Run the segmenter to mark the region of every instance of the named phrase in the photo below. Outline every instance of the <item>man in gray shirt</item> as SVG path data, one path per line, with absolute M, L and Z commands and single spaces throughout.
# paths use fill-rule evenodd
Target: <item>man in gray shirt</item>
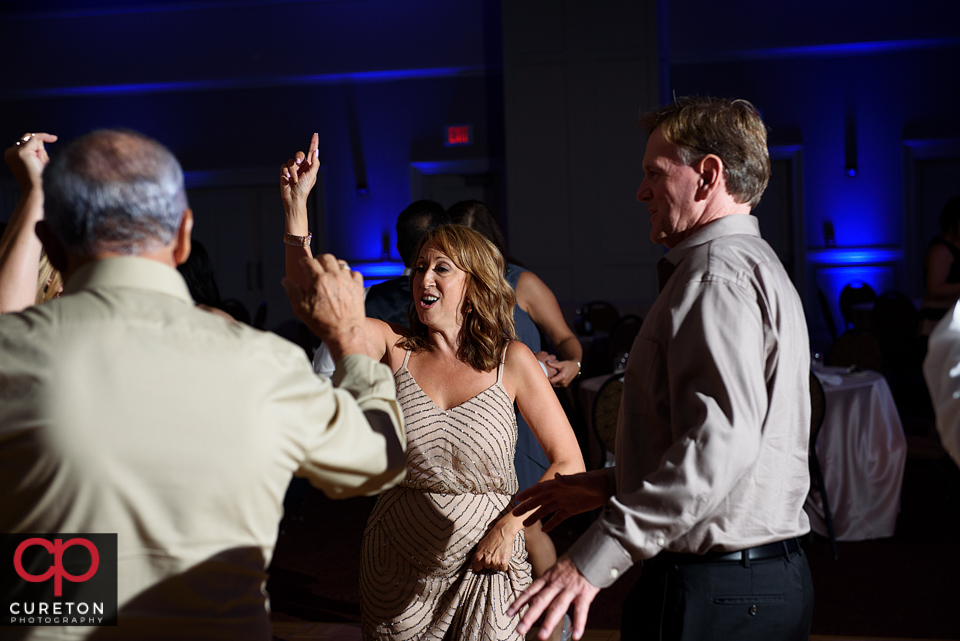
M 657 266 L 661 291 L 630 352 L 618 426 L 615 468 L 547 481 L 521 494 L 517 514 L 540 504 L 534 519 L 556 511 L 545 530 L 568 516 L 606 505 L 600 517 L 557 563 L 515 602 L 514 609 L 531 604 L 518 629 L 522 634 L 547 609 L 540 638 L 544 638 L 574 603 L 574 639 L 581 636 L 594 595 L 639 560 L 644 565 L 641 577 L 623 606 L 623 639 L 807 639 L 814 601 L 809 566 L 796 538 L 810 529 L 802 507 L 809 488 L 807 457 L 810 418 L 808 338 L 802 303 L 774 251 L 760 238 L 758 220 L 749 214 L 767 185 L 770 169 L 765 126 L 749 102 L 689 97 L 641 118 L 649 134 L 637 199 L 646 204 L 652 220 L 651 240 L 670 249 Z

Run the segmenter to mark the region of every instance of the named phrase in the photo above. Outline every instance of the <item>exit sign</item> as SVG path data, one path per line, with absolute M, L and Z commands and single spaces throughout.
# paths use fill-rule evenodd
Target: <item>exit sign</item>
M 445 146 L 464 146 L 473 144 L 472 125 L 455 125 L 445 127 Z

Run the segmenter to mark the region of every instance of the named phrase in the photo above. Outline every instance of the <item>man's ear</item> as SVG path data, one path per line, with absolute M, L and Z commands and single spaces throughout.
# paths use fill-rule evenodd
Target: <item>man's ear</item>
M 60 240 L 53 232 L 44 220 L 39 220 L 35 226 L 35 232 L 39 238 L 51 264 L 54 267 L 63 274 L 67 274 L 69 262 L 67 252 Z
M 188 258 L 191 251 L 191 235 L 194 221 L 191 209 L 187 208 L 184 212 L 175 240 L 174 253 L 173 255 L 176 265 L 182 265 Z
M 714 190 L 718 188 L 725 188 L 725 183 L 723 179 L 723 161 L 717 156 L 713 154 L 706 154 L 697 164 L 697 170 L 700 176 L 697 193 L 697 199 L 703 199 Z

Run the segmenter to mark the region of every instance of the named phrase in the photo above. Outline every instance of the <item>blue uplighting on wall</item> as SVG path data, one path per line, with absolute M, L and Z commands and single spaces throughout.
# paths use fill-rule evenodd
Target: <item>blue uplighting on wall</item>
M 386 261 L 372 262 L 368 263 L 355 261 L 350 264 L 352 269 L 361 273 L 364 278 L 364 285 L 369 286 L 374 285 L 399 276 L 403 273 L 404 267 L 403 263 L 399 261 Z
M 69 10 L 52 10 L 27 13 L 15 16 L 19 19 L 29 19 L 40 20 L 82 18 L 126 15 L 194 11 L 226 8 L 233 10 L 242 7 L 257 7 L 270 3 L 263 0 L 217 0 L 204 2 L 196 1 L 186 4 L 157 4 L 117 3 L 121 6 L 111 7 L 75 9 Z
M 738 49 L 722 51 L 693 51 L 674 55 L 670 61 L 670 65 L 681 65 L 755 60 L 788 59 L 802 59 L 875 55 L 914 51 L 960 47 L 960 38 L 933 38 L 877 41 L 750 49 Z
M 456 66 L 452 67 L 419 68 L 356 72 L 249 78 L 161 82 L 90 86 L 62 87 L 0 91 L 0 100 L 16 100 L 73 96 L 108 95 L 127 95 L 195 91 L 252 89 L 278 87 L 337 85 L 351 83 L 377 83 L 410 80 L 457 77 L 468 74 L 479 74 L 488 70 L 483 66 Z
M 923 49 L 928 49 L 960 46 L 960 38 L 929 38 L 927 39 L 915 39 L 845 43 L 760 49 L 754 50 L 753 54 L 757 57 L 769 58 L 774 57 L 786 58 L 807 57 L 824 57 L 878 54 Z
M 904 260 L 904 251 L 898 248 L 848 247 L 817 250 L 811 250 L 807 252 L 808 261 L 818 264 L 836 266 L 848 266 L 898 262 Z

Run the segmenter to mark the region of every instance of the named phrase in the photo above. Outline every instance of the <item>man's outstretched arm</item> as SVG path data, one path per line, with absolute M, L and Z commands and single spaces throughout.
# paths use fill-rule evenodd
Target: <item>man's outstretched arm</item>
M 527 527 L 549 515 L 553 515 L 543 526 L 543 531 L 548 532 L 571 516 L 602 507 L 613 494 L 614 482 L 606 469 L 568 475 L 557 474 L 554 479 L 541 482 L 517 494 L 515 498 L 519 505 L 512 511 L 515 516 L 527 516 L 523 525 Z

